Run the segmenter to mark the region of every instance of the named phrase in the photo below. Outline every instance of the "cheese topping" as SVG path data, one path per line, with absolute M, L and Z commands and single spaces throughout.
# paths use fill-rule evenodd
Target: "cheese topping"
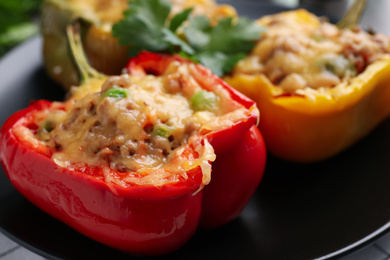
M 80 168 L 86 166 L 104 168 L 102 179 L 125 186 L 131 183 L 159 185 L 187 178 L 186 172 L 200 165 L 203 173 L 203 186 L 210 181 L 211 166 L 209 162 L 215 160 L 214 150 L 203 134 L 228 127 L 248 116 L 248 109 L 231 99 L 229 94 L 221 85 L 215 84 L 211 86 L 212 92 L 201 88 L 200 76 L 194 64 L 172 62 L 163 76 L 130 76 L 126 74 L 110 77 L 97 89 L 98 84 L 82 86 L 75 91 L 72 99 L 67 102 L 65 111 L 52 110 L 40 124 L 41 129 L 50 121 L 51 128 L 46 131 L 38 131 L 37 137 L 54 151 L 52 158 L 57 164 L 69 168 Z
M 385 55 L 390 53 L 390 39 L 380 34 L 371 34 L 358 28 L 351 30 L 340 30 L 335 26 L 304 10 L 297 10 L 263 17 L 258 21 L 261 25 L 266 26 L 267 30 L 250 55 L 239 63 L 235 68 L 233 73 L 256 74 L 264 74 L 272 83 L 280 88 L 282 93 L 296 93 L 304 95 L 310 89 L 331 88 L 341 83 L 349 82 L 354 77 L 365 70 L 368 66 Z

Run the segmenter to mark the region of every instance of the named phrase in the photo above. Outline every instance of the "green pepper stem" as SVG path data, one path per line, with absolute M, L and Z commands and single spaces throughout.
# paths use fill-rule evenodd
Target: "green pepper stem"
M 353 3 L 344 15 L 339 21 L 337 24 L 338 28 L 343 29 L 350 29 L 354 27 L 358 24 L 362 14 L 365 8 L 367 0 L 355 0 Z
M 80 35 L 80 26 L 78 22 L 73 25 L 68 25 L 66 29 L 67 38 L 71 52 L 72 57 L 74 61 L 79 74 L 79 85 L 83 84 L 87 82 L 92 78 L 103 78 L 105 75 L 92 68 L 88 62 L 87 58 L 83 49 L 82 43 Z

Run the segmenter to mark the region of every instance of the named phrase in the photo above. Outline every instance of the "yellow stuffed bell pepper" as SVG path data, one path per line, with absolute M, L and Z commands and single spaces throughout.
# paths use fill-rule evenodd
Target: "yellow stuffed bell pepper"
M 249 56 L 238 64 L 231 75 L 225 78 L 228 83 L 257 102 L 261 113 L 260 129 L 264 136 L 269 152 L 280 158 L 295 162 L 314 162 L 326 159 L 341 152 L 368 134 L 390 115 L 390 40 L 381 34 L 369 34 L 357 28 L 353 30 L 340 30 L 335 26 L 323 21 L 304 10 L 296 10 L 260 18 L 259 23 L 268 27 L 267 31 Z

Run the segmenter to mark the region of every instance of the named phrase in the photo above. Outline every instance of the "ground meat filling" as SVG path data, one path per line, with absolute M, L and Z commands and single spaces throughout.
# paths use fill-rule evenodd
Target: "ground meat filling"
M 271 82 L 285 91 L 291 93 L 307 88 L 315 89 L 324 88 L 331 88 L 342 82 L 347 82 L 352 78 L 364 71 L 366 67 L 390 52 L 390 39 L 380 34 L 371 34 L 359 28 L 352 30 L 339 30 L 336 26 L 300 9 L 298 16 L 288 12 L 267 16 L 259 20 L 267 29 L 262 38 L 249 56 L 238 64 L 233 73 L 258 74 L 265 74 Z
M 191 150 L 199 157 L 204 156 L 205 161 L 216 159 L 212 147 L 207 145 L 200 132 L 227 126 L 247 116 L 248 111 L 241 105 L 234 101 L 230 100 L 229 93 L 219 85 L 213 86 L 213 92 L 204 90 L 198 81 L 199 76 L 194 64 L 181 64 L 173 61 L 166 74 L 158 77 L 151 75 L 139 78 L 132 77 L 128 75 L 114 76 L 109 78 L 104 82 L 99 91 L 86 94 L 80 100 L 71 100 L 68 111 L 62 113 L 61 118 L 52 123 L 51 131 L 40 131 L 36 136 L 54 151 L 53 158 L 58 164 L 70 167 L 80 164 L 85 164 L 95 166 L 107 166 L 111 169 L 121 172 L 145 173 L 149 171 L 162 168 L 174 171 L 186 171 L 180 163 L 173 163 L 185 149 Z M 48 115 L 47 120 L 52 121 Z

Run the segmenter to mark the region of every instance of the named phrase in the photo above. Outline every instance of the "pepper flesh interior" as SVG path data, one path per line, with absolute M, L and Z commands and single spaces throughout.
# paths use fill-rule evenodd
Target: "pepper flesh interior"
M 37 131 L 36 137 L 53 151 L 52 159 L 59 165 L 70 168 L 79 169 L 86 166 L 103 168 L 101 179 L 125 186 L 133 184 L 144 184 L 161 185 L 187 178 L 186 172 L 198 166 L 202 169 L 204 186 L 210 181 L 210 162 L 215 160 L 215 155 L 212 147 L 205 138 L 205 134 L 227 128 L 248 117 L 249 112 L 244 106 L 231 99 L 228 91 L 218 84 L 213 84 L 208 91 L 212 91 L 216 96 L 216 103 L 207 110 L 196 110 L 191 107 L 191 97 L 200 91 L 204 91 L 202 85 L 205 81 L 195 64 L 173 61 L 162 76 L 133 76 L 125 74 L 108 78 L 100 84 L 79 87 L 74 92 L 72 98 L 67 101 L 63 110 L 54 108 L 39 119 L 38 126 L 43 128 L 50 120 L 52 131 Z M 126 92 L 126 94 L 116 95 L 104 95 L 114 89 L 116 93 Z

